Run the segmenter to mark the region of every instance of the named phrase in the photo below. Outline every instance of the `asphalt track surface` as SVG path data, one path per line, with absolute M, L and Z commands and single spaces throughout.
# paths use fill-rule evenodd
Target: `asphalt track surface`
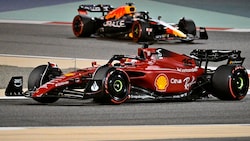
M 249 140 L 249 128 L 244 128 L 249 126 L 250 120 L 249 94 L 243 101 L 221 101 L 214 98 L 199 100 L 195 102 L 172 102 L 168 101 L 156 102 L 130 102 L 120 105 L 99 105 L 94 103 L 90 100 L 70 100 L 62 99 L 55 103 L 47 105 L 40 104 L 30 99 L 0 99 L 0 116 L 1 118 L 0 127 L 34 127 L 26 130 L 39 134 L 41 129 L 37 127 L 48 127 L 52 127 L 65 126 L 69 127 L 78 126 L 85 126 L 89 127 L 94 126 L 118 126 L 149 125 L 153 126 L 158 125 L 181 125 L 192 126 L 187 130 L 192 132 L 186 132 L 182 129 L 175 132 L 185 133 L 194 135 L 200 134 L 208 136 L 195 136 L 200 140 L 233 140 L 237 138 L 239 140 Z M 102 59 L 108 59 L 114 54 L 135 54 L 140 45 L 127 40 L 100 38 L 102 37 L 82 38 L 77 38 L 73 36 L 70 25 L 48 25 L 26 24 L 1 24 L 0 32 L 6 34 L 0 34 L 1 47 L 0 50 L 1 54 L 8 54 L 59 57 L 81 58 Z M 250 69 L 248 56 L 249 50 L 249 41 L 250 33 L 225 32 L 209 31 L 209 40 L 198 40 L 191 44 L 183 44 L 178 41 L 160 42 L 151 46 L 156 47 L 160 47 L 186 54 L 197 48 L 210 49 L 208 48 L 225 49 L 237 49 L 242 50 L 242 56 L 247 57 L 245 64 L 246 68 Z M 200 126 L 199 125 L 212 125 L 217 124 L 222 125 L 227 124 L 232 125 L 239 124 L 243 124 L 239 130 L 235 131 L 237 128 L 233 126 L 225 127 L 220 131 L 227 131 L 226 136 L 219 136 L 215 133 L 206 131 L 206 133 L 191 130 L 193 125 Z M 3 136 L 7 138 L 9 132 L 17 135 L 21 132 L 7 131 L 9 129 L 4 128 Z M 137 134 L 144 134 L 144 138 L 131 138 L 131 140 L 145 140 L 147 134 L 141 132 Z M 157 139 L 162 140 L 171 139 L 169 135 L 168 137 L 159 135 Z M 127 129 L 123 129 L 124 136 L 124 140 L 130 138 L 126 138 Z M 139 130 L 149 128 L 142 126 L 133 136 L 138 137 L 136 134 Z M 181 140 L 186 140 L 187 136 L 183 136 Z M 205 129 L 212 131 L 211 126 Z M 211 138 L 208 134 L 212 134 L 215 138 Z M 52 136 L 48 132 L 44 135 Z M 115 130 L 109 134 L 115 134 Z M 219 131 L 219 135 L 224 134 Z M 155 139 L 148 138 L 150 141 Z M 73 130 L 71 131 L 77 135 Z M 228 136 L 235 134 L 235 136 Z M 97 134 L 92 134 L 98 136 Z
M 98 37 L 92 37 L 83 39 L 74 37 L 72 30 L 70 25 L 48 25 L 26 24 L 18 24 L 0 23 L 1 27 L 0 32 L 5 34 L 0 34 L 0 39 L 1 43 L 0 54 L 9 54 L 24 55 L 58 57 L 80 58 L 97 59 L 109 59 L 112 55 L 117 54 L 122 54 L 133 55 L 137 53 L 137 48 L 143 46 L 132 42 L 133 41 L 128 40 L 110 39 Z M 242 56 L 246 58 L 244 65 L 247 69 L 250 69 L 250 58 L 248 57 L 250 52 L 250 41 L 249 43 L 250 36 L 250 32 L 230 32 L 208 31 L 209 40 L 196 40 L 192 43 L 186 44 L 179 41 L 158 42 L 151 47 L 158 47 L 167 49 L 188 55 L 194 49 L 200 48 L 201 49 L 217 49 L 242 50 Z

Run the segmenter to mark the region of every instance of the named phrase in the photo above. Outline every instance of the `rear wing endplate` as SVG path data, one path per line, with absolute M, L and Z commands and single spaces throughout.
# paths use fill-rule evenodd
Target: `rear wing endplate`
M 200 34 L 199 39 L 203 39 L 207 40 L 208 39 L 208 35 L 205 27 L 200 27 L 199 34 Z

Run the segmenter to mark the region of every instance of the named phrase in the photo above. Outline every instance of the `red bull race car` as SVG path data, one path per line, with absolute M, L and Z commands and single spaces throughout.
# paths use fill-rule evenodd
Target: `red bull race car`
M 143 42 L 163 40 L 180 40 L 184 42 L 191 42 L 196 39 L 209 39 L 205 28 L 201 26 L 198 32 L 197 28 L 193 20 L 182 18 L 179 20 L 178 24 L 171 24 L 160 20 L 160 16 L 156 19 L 151 18 L 148 12 L 144 11 L 137 12 L 135 7 L 132 2 L 114 9 L 111 5 L 80 5 L 78 9 L 79 14 L 75 16 L 73 20 L 72 27 L 73 32 L 76 37 L 88 37 L 93 35 L 116 38 L 127 38 L 131 39 L 136 42 Z M 88 12 L 101 12 L 103 16 L 99 17 L 92 17 L 88 16 Z M 196 33 L 199 32 L 199 35 Z
M 161 48 L 150 48 L 145 44 L 142 48 L 138 48 L 138 53 L 135 55 L 114 55 L 105 65 L 99 66 L 96 62 L 92 62 L 92 66 L 67 73 L 63 73 L 57 65 L 53 63 L 49 63 L 45 65 L 40 65 L 31 72 L 28 79 L 28 90 L 23 93 L 23 80 L 21 76 L 12 77 L 6 90 L 5 95 L 10 96 L 24 95 L 42 103 L 52 103 L 61 98 L 67 98 L 86 99 L 93 98 L 94 102 L 103 103 L 120 104 L 130 100 L 178 100 L 191 101 L 210 96 L 214 96 L 221 100 L 240 100 L 244 98 L 248 91 L 249 83 L 249 79 L 247 71 L 242 65 L 245 57 L 241 57 L 241 51 L 237 50 L 196 49 L 191 52 L 190 55 L 180 54 Z M 208 67 L 209 62 L 224 62 L 217 67 L 213 68 Z

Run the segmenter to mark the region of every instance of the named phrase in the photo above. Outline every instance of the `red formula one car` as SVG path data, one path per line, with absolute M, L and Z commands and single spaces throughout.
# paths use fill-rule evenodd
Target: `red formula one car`
M 80 5 L 78 11 L 79 15 L 75 16 L 73 20 L 72 26 L 73 32 L 76 37 L 88 37 L 94 34 L 100 36 L 110 37 L 117 38 L 130 38 L 137 42 L 144 42 L 162 40 L 180 40 L 184 42 L 190 42 L 196 39 L 209 39 L 205 28 L 201 27 L 199 31 L 199 36 L 197 36 L 197 32 L 195 24 L 193 21 L 185 18 L 180 19 L 179 24 L 171 24 L 160 20 L 160 18 L 156 19 L 152 19 L 147 12 L 143 11 L 139 12 L 136 12 L 136 7 L 131 3 L 126 4 L 128 5 L 121 6 L 117 8 L 113 8 L 109 5 Z M 97 18 L 88 16 L 88 12 L 102 12 L 102 16 Z
M 167 99 L 190 100 L 198 99 L 212 95 L 222 100 L 240 100 L 244 98 L 248 92 L 249 82 L 248 74 L 246 70 L 242 65 L 245 59 L 240 56 L 241 52 L 237 50 L 209 50 L 197 49 L 192 51 L 190 56 L 180 54 L 161 48 L 148 48 L 148 44 L 141 48 L 138 48 L 138 54 L 134 56 L 128 55 L 114 55 L 105 65 L 101 66 L 96 65 L 96 61 L 92 63 L 92 67 L 86 68 L 63 74 L 56 64 L 50 63 L 36 67 L 30 74 L 28 81 L 28 91 L 22 93 L 22 77 L 13 77 L 8 86 L 5 94 L 8 96 L 22 95 L 33 98 L 35 100 L 42 103 L 51 103 L 56 101 L 60 98 L 78 98 L 82 99 L 93 98 L 95 102 L 106 103 L 120 104 L 129 99 L 152 99 L 156 100 Z M 220 66 L 215 69 L 209 69 L 208 62 L 218 62 L 227 60 L 226 64 Z

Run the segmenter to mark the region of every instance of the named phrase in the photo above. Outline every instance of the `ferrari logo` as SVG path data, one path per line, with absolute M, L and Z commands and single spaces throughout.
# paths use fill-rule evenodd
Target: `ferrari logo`
M 156 77 L 155 82 L 156 91 L 163 92 L 165 92 L 169 84 L 169 80 L 167 76 L 164 74 L 160 74 Z

